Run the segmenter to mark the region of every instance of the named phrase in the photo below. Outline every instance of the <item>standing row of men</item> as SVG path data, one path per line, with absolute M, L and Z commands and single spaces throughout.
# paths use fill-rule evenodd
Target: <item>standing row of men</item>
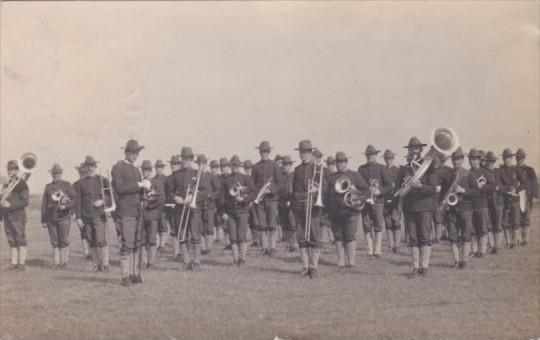
M 390 249 L 396 253 L 399 245 L 401 224 L 405 225 L 406 237 L 412 253 L 413 275 L 428 273 L 432 242 L 437 242 L 445 231 L 450 242 L 456 267 L 464 268 L 472 247 L 479 256 L 486 254 L 488 245 L 495 254 L 503 234 L 510 249 L 519 244 L 526 245 L 532 199 L 538 195 L 537 179 L 533 169 L 524 165 L 525 153 L 520 149 L 515 155 L 507 148 L 503 153 L 503 166 L 494 168 L 497 159 L 491 151 L 485 154 L 473 148 L 468 154 L 471 169 L 463 168 L 465 155 L 460 148 L 451 155 L 453 168 L 445 166 L 446 157 L 439 153 L 423 177 L 414 183 L 412 191 L 400 200 L 394 199 L 394 193 L 416 171 L 412 161 L 420 161 L 425 145 L 413 136 L 406 147 L 408 164 L 400 167 L 393 165 L 395 154 L 389 150 L 384 151 L 385 165 L 377 163 L 378 150 L 370 144 L 365 151 L 367 162 L 356 171 L 348 170 L 348 156 L 340 151 L 323 166 L 322 153 L 307 140 L 300 141 L 298 148 L 301 164 L 292 169 L 293 161 L 288 155 L 280 159 L 280 164 L 270 159 L 272 147 L 264 140 L 257 148 L 262 159 L 255 164 L 240 161 L 237 156 L 210 162 L 210 172 L 203 171 L 207 163 L 204 155 L 195 156 L 190 147 L 182 148 L 181 154 L 170 159 L 171 173 L 168 177 L 163 174 L 165 163 L 159 160 L 154 164 L 145 160 L 139 170 L 134 164 L 143 148 L 136 140 L 129 140 L 124 149 L 124 159 L 116 163 L 112 170 L 112 182 L 96 173 L 97 162 L 89 155 L 79 167 L 80 179 L 72 185 L 62 179 L 62 168 L 56 163 L 50 170 L 53 181 L 46 186 L 43 197 L 41 221 L 48 230 L 53 251 L 53 268 L 65 267 L 69 256 L 68 239 L 72 211 L 81 230 L 81 236 L 97 271 L 109 271 L 109 263 L 107 223 L 114 219 L 120 243 L 121 284 L 125 286 L 142 282 L 141 267 L 151 267 L 155 262 L 157 247 L 164 246 L 169 232 L 173 242 L 174 251 L 187 270 L 196 270 L 200 265 L 201 254 L 210 252 L 215 229 L 219 237 L 224 229 L 230 244 L 234 264 L 243 265 L 246 260 L 248 228 L 251 228 L 253 238 L 260 241 L 265 255 L 272 255 L 276 247 L 278 225 L 282 227 L 291 251 L 299 245 L 303 267 L 303 275 L 316 277 L 324 226 L 329 225 L 335 240 L 339 269 L 355 266 L 356 230 L 361 218 L 369 256 L 378 257 L 382 254 L 382 232 L 386 229 Z M 12 248 L 12 269 L 23 269 L 26 252 L 24 207 L 28 204 L 28 188 L 23 180 L 1 204 L 9 243 Z M 520 190 L 527 190 L 526 210 L 520 211 Z M 9 161 L 8 172 L 13 179 L 17 176 L 17 162 Z M 457 197 L 456 204 L 448 205 L 446 199 L 449 192 Z M 307 200 L 310 195 L 321 200 L 323 204 L 313 204 L 317 199 Z M 511 165 L 514 155 L 519 165 Z M 152 177 L 153 167 L 157 174 Z

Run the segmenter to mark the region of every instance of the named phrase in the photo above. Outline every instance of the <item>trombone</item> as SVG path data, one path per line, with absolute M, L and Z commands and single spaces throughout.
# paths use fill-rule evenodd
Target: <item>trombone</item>
M 189 204 L 184 202 L 180 216 L 180 221 L 178 230 L 177 235 L 179 242 L 185 242 L 187 238 L 187 231 L 191 213 L 191 210 L 197 208 L 197 204 L 196 204 L 200 182 L 204 169 L 204 164 L 199 162 L 196 177 L 192 178 L 192 180 L 195 180 L 195 184 L 193 187 L 191 182 L 186 191 L 186 197 L 192 196 Z
M 323 207 L 322 196 L 323 165 L 322 164 L 319 166 L 315 164 L 314 167 L 313 175 L 308 181 L 307 185 L 306 202 L 305 229 L 304 236 L 309 249 L 311 234 L 312 211 L 313 207 Z M 312 189 L 317 186 L 317 199 L 313 202 L 314 199 Z M 317 175 L 320 177 L 317 179 Z M 319 171 L 316 169 L 319 168 Z
M 271 185 L 273 180 L 273 176 L 271 176 L 267 181 L 261 188 L 257 194 L 257 195 L 254 201 L 252 202 L 257 205 L 258 205 L 262 199 L 263 199 Z

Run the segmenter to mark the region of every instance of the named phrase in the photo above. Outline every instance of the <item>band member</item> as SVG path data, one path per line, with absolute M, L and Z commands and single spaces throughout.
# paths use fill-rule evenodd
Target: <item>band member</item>
M 468 155 L 469 161 L 471 168 L 469 172 L 470 182 L 470 193 L 473 211 L 473 223 L 474 231 L 476 235 L 477 249 L 475 256 L 480 257 L 486 255 L 487 251 L 488 237 L 488 233 L 490 226 L 488 203 L 488 197 L 492 194 L 495 187 L 494 183 L 495 181 L 494 177 L 485 169 L 480 166 L 483 156 L 477 149 L 471 149 Z
M 233 258 L 233 264 L 240 266 L 245 264 L 247 249 L 247 235 L 249 212 L 249 206 L 255 197 L 256 191 L 251 177 L 243 174 L 240 171 L 242 164 L 236 155 L 231 158 L 230 162 L 232 169 L 232 173 L 226 176 L 223 185 L 224 205 L 222 218 L 227 223 Z
M 431 252 L 432 232 L 432 224 L 434 205 L 434 195 L 440 192 L 440 186 L 438 174 L 431 166 L 420 179 L 412 183 L 412 190 L 402 198 L 402 208 L 411 251 L 413 266 L 411 276 L 415 276 L 419 274 L 423 275 L 427 274 L 429 266 Z M 420 162 L 423 149 L 426 145 L 420 142 L 418 138 L 412 137 L 406 147 L 411 159 Z M 415 171 L 411 163 L 400 168 L 396 184 L 396 188 L 400 188 L 407 178 L 414 175 Z
M 302 163 L 295 168 L 293 178 L 293 189 L 291 205 L 297 226 L 297 234 L 303 266 L 302 276 L 318 277 L 318 264 L 320 253 L 320 249 L 322 246 L 320 225 L 321 207 L 317 200 L 322 200 L 326 192 L 327 186 L 324 176 L 321 172 L 321 167 L 316 167 L 313 161 L 313 149 L 310 140 L 304 140 L 299 143 L 299 147 L 295 149 L 299 152 Z M 308 195 L 311 196 L 311 204 L 307 201 Z M 305 210 L 310 209 L 311 215 Z M 319 199 L 319 190 L 322 195 Z M 318 186 L 320 182 L 323 186 Z M 308 186 L 311 181 L 312 185 Z
M 277 207 L 277 200 L 282 181 L 281 176 L 281 170 L 278 164 L 269 158 L 271 150 L 272 149 L 269 142 L 263 140 L 257 148 L 262 159 L 253 166 L 252 178 L 256 187 L 259 201 L 254 201 L 257 207 L 258 227 L 262 234 L 262 246 L 265 255 L 272 255 L 275 250 L 276 242 L 276 230 L 278 214 Z
M 164 250 L 166 244 L 169 231 L 168 226 L 167 214 L 163 203 L 160 208 L 159 214 L 157 234 L 157 242 L 158 250 Z M 165 196 L 165 184 L 167 177 L 164 173 L 164 170 L 166 165 L 160 158 L 154 163 L 155 175 L 153 178 L 156 181 L 159 188 L 159 192 L 163 193 Z
M 335 237 L 331 225 L 331 220 L 329 214 L 328 207 L 324 207 L 322 212 L 321 221 L 321 226 L 322 238 L 323 242 L 327 242 L 335 245 Z M 326 169 L 322 171 L 324 171 L 328 181 L 331 175 L 337 171 L 336 166 L 335 158 L 333 156 L 329 156 L 326 161 Z
M 336 162 L 334 157 L 333 156 L 329 156 L 326 161 L 326 165 L 328 170 L 328 173 L 331 174 L 335 173 L 337 171 L 336 166 Z
M 292 183 L 293 179 L 292 166 L 294 162 L 290 156 L 286 155 L 282 157 L 283 166 L 282 179 L 282 187 L 278 196 L 278 210 L 284 233 L 286 240 L 288 243 L 288 251 L 292 252 L 296 251 L 298 242 L 297 243 L 296 224 L 294 220 L 294 215 L 290 207 L 292 195 Z
M 249 230 L 251 234 L 252 243 L 251 246 L 254 247 L 262 247 L 262 236 L 258 229 L 259 229 L 259 225 L 257 215 L 257 206 L 251 202 L 249 210 L 249 218 L 248 222 L 249 226 Z M 243 164 L 244 171 L 246 175 L 252 178 L 253 174 L 253 165 L 251 160 L 245 160 Z
M 178 230 L 178 225 L 180 216 L 180 210 L 172 198 L 172 190 L 174 179 L 174 174 L 181 170 L 182 166 L 181 163 L 181 159 L 179 155 L 173 155 L 170 160 L 171 171 L 170 175 L 166 177 L 165 186 L 165 195 L 166 203 L 164 209 L 166 213 L 168 223 L 170 227 L 170 236 L 172 240 L 173 248 L 173 260 L 178 262 L 182 261 L 180 250 L 180 245 L 177 238 Z
M 144 160 L 142 163 L 141 168 L 143 180 L 150 181 L 151 185 L 150 190 L 143 195 L 144 205 L 142 227 L 139 237 L 138 244 L 140 248 L 142 264 L 143 267 L 150 268 L 155 265 L 156 254 L 158 243 L 158 227 L 161 214 L 165 199 L 165 195 L 162 184 L 158 179 L 152 177 L 152 164 L 150 160 Z
M 119 161 L 113 166 L 112 173 L 112 183 L 116 194 L 118 221 L 121 234 L 121 247 L 120 252 L 121 274 L 121 285 L 126 287 L 134 283 L 142 283 L 142 279 L 140 273 L 140 257 L 138 252 L 142 221 L 142 194 L 151 190 L 152 184 L 149 180 L 141 178 L 141 174 L 138 168 L 134 164 L 144 146 L 140 145 L 137 141 L 132 139 L 127 142 L 124 151 L 124 160 Z
M 105 201 L 109 197 L 103 197 L 102 189 L 109 186 L 108 180 L 96 174 L 97 163 L 92 156 L 87 156 L 82 165 L 86 170 L 86 176 L 79 181 L 76 193 L 77 199 L 74 206 L 76 215 L 77 224 L 79 228 L 84 228 L 87 234 L 86 237 L 89 243 L 90 251 L 94 265 L 92 270 L 102 272 L 109 272 L 109 256 L 106 235 L 106 217 L 104 209 Z
M 274 162 L 281 168 L 283 165 L 283 160 L 282 162 L 283 157 L 279 154 L 275 154 L 277 155 L 274 158 Z
M 490 241 L 491 247 L 490 254 L 496 254 L 501 242 L 501 234 L 503 226 L 502 220 L 503 218 L 503 198 L 500 192 L 501 184 L 499 170 L 495 168 L 495 164 L 498 158 L 494 154 L 494 153 L 490 151 L 485 154 L 484 164 L 486 170 L 494 180 L 494 189 L 490 195 L 488 195 L 488 207 L 490 219 L 490 231 L 488 234 L 488 239 L 492 238 Z
M 354 267 L 356 254 L 356 234 L 362 207 L 370 194 L 368 186 L 360 173 L 352 171 L 348 169 L 348 158 L 344 152 L 337 152 L 335 158 L 338 171 L 330 175 L 329 186 L 329 209 L 332 227 L 336 240 L 336 247 L 338 258 L 338 266 L 340 269 Z M 345 189 L 342 183 L 347 183 Z
M 218 217 L 219 217 L 216 235 L 217 235 L 216 240 L 219 241 L 224 240 L 226 245 L 225 244 L 224 250 L 232 250 L 231 246 L 228 231 L 227 224 L 223 221 L 221 217 L 224 211 L 223 212 L 224 193 L 222 189 L 222 193 L 220 199 L 220 208 L 218 212 Z M 219 177 L 221 189 L 223 187 L 225 179 L 228 176 L 232 173 L 230 162 L 227 158 L 220 158 L 219 164 L 220 166 L 220 175 Z
M 92 260 L 89 249 L 89 245 L 87 237 L 86 227 L 84 226 L 79 226 L 81 241 L 84 255 L 87 260 Z M 87 171 L 83 163 L 82 163 L 74 168 L 77 170 L 79 176 L 78 180 L 74 182 L 72 186 L 76 194 L 79 190 L 80 180 L 86 176 Z M 72 214 L 76 221 L 75 209 L 72 209 Z
M 363 226 L 368 248 L 368 255 L 376 257 L 380 257 L 382 253 L 382 234 L 384 226 L 384 207 L 386 196 L 392 192 L 392 186 L 393 182 L 391 176 L 384 165 L 377 163 L 377 155 L 380 151 L 376 149 L 373 145 L 368 145 L 364 153 L 367 160 L 366 164 L 360 166 L 358 170 L 366 182 L 369 184 L 372 197 L 362 211 Z M 374 232 L 374 240 L 372 235 Z
M 218 176 L 211 171 L 209 172 L 204 172 L 205 180 L 210 184 L 208 195 L 205 199 L 202 208 L 202 233 L 201 237 L 202 243 L 202 248 L 201 252 L 203 255 L 210 254 L 213 245 L 214 235 L 214 231 L 216 224 L 217 208 L 222 194 L 221 189 L 221 182 Z M 198 162 L 201 164 L 206 164 L 206 157 L 203 155 L 198 155 Z
M 454 263 L 454 268 L 465 268 L 471 249 L 471 245 L 473 229 L 473 213 L 471 195 L 472 190 L 471 188 L 470 171 L 463 167 L 465 156 L 460 146 L 451 156 L 453 168 L 448 174 L 445 180 L 445 192 L 443 197 L 447 197 L 449 193 L 454 193 L 457 197 L 457 202 L 454 206 L 450 206 L 447 212 L 448 220 L 448 236 L 451 246 Z
M 3 219 L 5 232 L 11 251 L 11 264 L 8 270 L 25 270 L 26 257 L 27 253 L 27 243 L 25 231 L 27 218 L 25 209 L 29 203 L 29 189 L 26 181 L 20 180 L 7 197 L 2 197 L 0 204 L 0 215 Z M 14 160 L 10 160 L 7 164 L 7 170 L 9 182 L 4 184 L 4 188 L 8 186 L 12 181 L 17 181 L 19 174 L 19 167 L 18 162 Z
M 434 204 L 435 209 L 433 222 L 434 228 L 433 243 L 437 243 L 441 240 L 448 240 L 447 231 L 447 221 L 446 210 L 439 209 L 440 204 L 441 206 L 442 195 L 439 194 L 434 196 L 435 199 Z M 450 183 L 446 183 L 446 179 L 451 178 L 452 168 L 445 164 L 448 158 L 448 157 L 441 153 L 437 153 L 433 160 L 433 165 L 435 169 L 439 172 L 439 176 L 441 183 L 442 188 L 446 188 L 444 187 L 451 184 Z
M 55 269 L 61 268 L 66 266 L 68 262 L 69 250 L 69 234 L 71 223 L 71 208 L 74 203 L 77 195 L 69 182 L 62 180 L 62 176 L 63 170 L 59 164 L 54 164 L 50 171 L 52 178 L 52 182 L 46 185 L 42 196 L 41 221 L 43 227 L 48 229 L 50 241 L 53 248 L 53 263 L 52 268 Z
M 209 193 L 210 185 L 207 177 L 202 175 L 205 164 L 199 162 L 204 159 L 197 160 L 198 165 L 198 169 L 194 169 L 194 155 L 190 147 L 183 147 L 181 153 L 182 165 L 182 169 L 174 174 L 173 179 L 173 184 L 169 194 L 174 201 L 181 209 L 185 209 L 186 214 L 184 218 L 180 218 L 179 230 L 180 236 L 179 240 L 185 269 L 190 270 L 197 270 L 200 266 L 201 244 L 202 220 L 201 211 L 203 204 Z M 187 228 L 183 231 L 183 225 Z M 194 205 L 191 204 L 194 199 Z
M 392 202 L 392 194 L 391 192 L 384 197 L 385 201 L 383 214 L 385 223 L 389 247 L 392 252 L 397 253 L 400 242 L 401 218 L 401 214 L 398 207 Z M 383 155 L 386 167 L 386 171 L 388 174 L 392 184 L 391 185 L 393 189 L 395 187 L 399 169 L 394 163 L 395 157 L 395 153 L 388 149 L 386 149 Z
M 535 198 L 538 199 L 538 180 L 534 169 L 531 167 L 525 164 L 526 155 L 524 150 L 521 148 L 517 150 L 516 155 L 517 168 L 519 169 L 522 174 L 525 181 L 526 198 L 525 211 L 521 211 L 522 244 L 524 247 L 528 241 L 528 229 L 530 225 L 530 216 L 533 206 L 533 201 Z
M 505 149 L 502 154 L 503 162 L 499 169 L 501 184 L 501 191 L 504 195 L 504 202 L 507 225 L 510 241 L 509 247 L 513 248 L 519 244 L 518 241 L 521 223 L 520 198 L 518 194 L 520 191 L 526 189 L 526 180 L 521 172 L 517 167 L 513 165 L 513 161 L 514 155 L 510 149 Z

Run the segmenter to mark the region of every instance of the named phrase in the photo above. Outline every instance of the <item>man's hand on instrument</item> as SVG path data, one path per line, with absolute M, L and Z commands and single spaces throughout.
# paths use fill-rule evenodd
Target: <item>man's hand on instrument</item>
M 310 189 L 310 191 L 309 189 L 310 193 L 317 193 L 318 189 L 318 185 L 314 184 L 313 184 Z
M 5 200 L 3 200 L 2 202 L 1 200 L 0 206 L 4 208 L 9 208 L 11 206 L 9 202 Z
M 141 180 L 143 181 L 138 182 L 139 189 L 140 188 L 141 188 L 145 190 L 150 190 L 151 188 L 151 182 L 149 180 L 145 179 Z
M 192 199 L 193 199 L 193 195 L 191 194 L 189 194 L 185 197 L 184 202 L 185 203 L 191 203 Z
M 239 202 L 244 202 L 245 199 L 244 196 L 240 195 L 237 195 L 235 198 L 236 201 Z
M 381 192 L 379 188 L 373 188 L 372 191 L 373 196 L 380 196 L 381 194 Z
M 180 205 L 183 204 L 184 204 L 184 198 L 183 198 L 179 196 L 175 196 L 174 199 L 175 203 Z
M 465 188 L 461 187 L 463 186 L 457 185 L 455 189 L 455 192 L 458 193 L 463 193 L 465 192 Z
M 422 187 L 422 184 L 419 179 L 418 179 L 411 181 L 411 186 L 416 189 L 418 189 Z
M 81 220 L 80 218 L 76 220 L 77 225 L 81 230 L 84 226 L 84 221 L 83 223 L 82 218 Z
M 104 205 L 104 200 L 100 199 L 95 201 L 94 200 L 93 205 L 95 207 L 100 207 Z

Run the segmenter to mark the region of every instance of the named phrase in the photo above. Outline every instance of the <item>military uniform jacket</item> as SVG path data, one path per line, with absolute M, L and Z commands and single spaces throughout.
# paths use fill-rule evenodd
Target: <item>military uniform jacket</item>
M 395 190 L 397 178 L 398 178 L 399 171 L 399 167 L 395 165 L 390 166 L 386 168 L 391 180 L 392 184 L 392 188 L 391 192 L 388 193 L 385 198 L 387 203 L 390 203 L 393 199 L 393 191 Z
M 93 202 L 104 198 L 102 196 L 102 180 L 104 186 L 108 187 L 109 184 L 107 179 L 95 174 L 95 176 L 85 177 L 79 180 L 78 184 L 75 188 L 76 198 L 74 205 L 75 214 L 77 219 L 86 218 L 92 218 L 101 217 L 104 213 L 104 206 L 96 207 L 93 206 Z
M 178 196 L 184 198 L 187 196 L 187 188 L 191 186 L 190 191 L 194 197 L 193 189 L 195 188 L 196 182 L 197 170 L 189 168 L 190 169 L 184 168 L 174 173 L 172 178 L 170 190 L 168 194 L 170 200 L 174 201 L 174 196 Z M 203 206 L 204 202 L 208 197 L 210 190 L 210 185 L 207 175 L 206 177 L 203 172 L 200 179 L 196 201 L 196 207 L 194 210 L 199 211 Z
M 116 196 L 117 214 L 121 217 L 139 217 L 141 200 L 141 190 L 138 185 L 141 180 L 141 174 L 138 168 L 134 165 L 126 160 L 122 160 L 117 162 L 112 169 L 112 176 L 113 186 Z
M 358 215 L 362 212 L 351 209 L 344 204 L 344 198 L 345 194 L 336 193 L 335 187 L 336 183 L 340 178 L 345 177 L 349 178 L 351 182 L 359 191 L 364 200 L 370 196 L 370 189 L 368 185 L 361 174 L 347 169 L 345 172 L 336 172 L 330 175 L 329 179 L 327 200 L 329 208 L 329 213 L 334 216 L 339 215 Z
M 247 213 L 249 212 L 250 204 L 256 197 L 256 190 L 253 182 L 250 177 L 240 173 L 232 173 L 231 175 L 227 176 L 223 179 L 223 190 L 224 202 L 223 211 L 229 214 Z M 238 183 L 242 186 L 246 187 L 245 192 L 245 198 L 243 202 L 237 202 L 235 198 L 229 194 L 231 189 L 236 185 Z
M 394 182 L 389 172 L 387 167 L 381 164 L 376 163 L 367 163 L 359 167 L 358 171 L 362 176 L 365 182 L 370 185 L 372 180 L 377 181 L 381 195 L 375 198 L 375 203 L 384 203 L 387 196 L 392 193 L 393 187 Z
M 293 173 L 289 173 L 283 170 L 282 175 L 282 184 L 280 192 L 279 190 L 278 199 L 279 199 L 278 204 L 280 208 L 286 208 L 290 206 L 290 202 L 292 198 L 293 177 Z
M 159 220 L 160 216 L 160 213 L 163 207 L 165 200 L 165 194 L 163 188 L 162 182 L 154 177 L 150 179 L 151 183 L 151 190 L 153 193 L 145 203 L 145 208 L 143 211 L 143 216 L 145 221 Z
M 6 201 L 10 203 L 10 208 L 4 208 L 0 207 L 0 217 L 7 218 L 11 221 L 26 221 L 26 216 L 25 207 L 27 207 L 29 203 L 29 189 L 27 183 L 22 179 L 14 188 L 7 198 Z M 4 187 L 7 187 L 7 183 Z
M 507 203 L 512 203 L 519 202 L 519 197 L 507 194 L 513 190 L 514 188 L 516 193 L 520 192 L 522 190 L 526 189 L 526 181 L 521 171 L 520 171 L 514 166 L 508 166 L 502 165 L 499 169 L 499 177 L 501 184 L 500 190 L 504 195 L 504 201 Z
M 501 182 L 500 178 L 499 169 L 495 168 L 491 170 L 489 169 L 485 169 L 486 173 L 487 171 L 493 179 L 494 183 L 492 192 L 488 196 L 488 203 L 489 205 L 498 206 L 502 206 L 503 204 L 503 198 L 501 192 L 500 193 L 501 187 Z
M 308 186 L 308 181 L 313 179 L 315 165 L 312 160 L 311 162 L 303 163 L 295 167 L 293 177 L 291 206 L 293 210 L 305 210 Z M 328 188 L 328 183 L 327 178 L 323 171 L 322 191 L 323 199 L 324 201 Z M 319 170 L 317 170 L 317 175 L 314 179 L 315 183 L 319 184 Z M 316 192 L 313 196 L 313 203 L 315 203 L 317 198 Z M 318 165 L 317 169 L 321 169 Z
M 539 187 L 538 182 L 537 176 L 534 169 L 532 167 L 525 165 L 521 166 L 516 166 L 522 174 L 526 184 L 525 184 L 527 192 L 527 199 L 531 201 L 533 197 L 538 198 Z
M 472 198 L 476 193 L 474 189 L 476 182 L 473 183 L 472 177 L 470 175 L 470 170 L 463 168 L 459 168 L 457 169 L 452 169 L 450 172 L 446 173 L 446 177 L 443 181 L 445 185 L 444 189 L 444 193 L 441 194 L 441 198 L 444 198 L 451 185 L 454 181 L 457 172 L 461 173 L 459 182 L 458 180 L 458 185 L 465 189 L 465 192 L 457 194 L 458 198 L 458 202 L 454 207 L 450 207 L 450 211 L 458 212 L 461 211 L 470 211 L 473 209 L 472 204 Z
M 163 193 L 164 201 L 161 207 L 161 211 L 162 210 L 164 209 L 165 199 L 167 197 L 166 194 L 165 184 L 167 179 L 167 176 L 162 174 L 160 175 L 156 175 L 152 178 L 157 181 L 157 185 L 161 193 L 162 192 Z
M 261 189 L 272 176 L 273 178 L 272 183 L 270 187 L 270 192 L 264 196 L 263 201 L 267 200 L 274 201 L 278 200 L 278 194 L 280 190 L 282 181 L 282 171 L 277 163 L 272 160 L 261 160 L 255 164 L 254 164 L 252 172 L 252 178 L 257 191 Z
M 496 188 L 494 176 L 490 172 L 483 168 L 477 169 L 471 169 L 469 173 L 470 179 L 470 189 L 472 204 L 473 209 L 488 208 L 488 198 L 493 192 Z M 477 181 L 477 180 L 483 176 L 486 180 L 486 184 L 480 188 Z
M 71 209 L 76 202 L 76 198 L 77 196 L 74 188 L 69 182 L 61 180 L 59 181 L 54 181 L 46 185 L 44 191 L 42 198 L 41 217 L 41 223 L 53 222 L 62 220 L 71 219 Z M 58 202 L 54 202 L 52 199 L 52 195 L 60 189 L 69 199 L 69 203 L 66 204 L 66 209 L 60 210 L 58 208 Z
M 412 189 L 403 199 L 402 207 L 404 212 L 415 212 L 432 211 L 435 209 L 434 198 L 437 194 L 436 187 L 440 185 L 439 173 L 431 166 L 420 180 L 422 187 L 418 189 Z M 409 165 L 400 167 L 395 189 L 398 190 L 404 182 L 406 177 L 414 175 L 414 169 Z
M 218 176 L 208 172 L 202 173 L 206 178 L 206 180 L 209 184 L 209 188 L 203 207 L 205 210 L 208 209 L 212 210 L 217 209 L 218 203 L 219 205 L 220 198 L 222 194 L 221 181 Z

